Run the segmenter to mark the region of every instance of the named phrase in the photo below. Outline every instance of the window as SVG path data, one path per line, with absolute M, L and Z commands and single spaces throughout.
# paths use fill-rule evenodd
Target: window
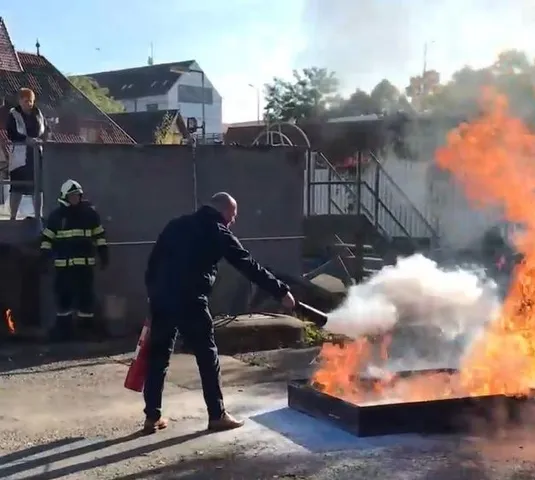
M 178 85 L 178 102 L 182 103 L 203 104 L 203 88 L 201 87 L 186 85 Z M 213 89 L 204 87 L 204 104 L 213 104 Z
M 146 107 L 146 111 L 158 111 L 159 109 L 159 105 L 157 103 L 153 103 L 151 104 L 147 104 Z

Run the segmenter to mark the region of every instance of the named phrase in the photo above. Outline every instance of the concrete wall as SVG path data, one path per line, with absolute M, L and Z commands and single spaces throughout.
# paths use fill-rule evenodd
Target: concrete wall
M 270 267 L 291 274 L 301 274 L 301 255 L 303 207 L 302 203 L 304 154 L 299 156 L 281 147 L 265 151 L 218 146 L 198 147 L 193 158 L 191 148 L 174 145 L 157 145 L 143 146 L 133 145 L 49 144 L 45 150 L 43 179 L 45 214 L 55 207 L 57 194 L 62 182 L 71 177 L 82 183 L 89 199 L 96 205 L 108 234 L 111 257 L 111 268 L 98 276 L 99 295 L 107 316 L 116 316 L 117 331 L 139 326 L 146 314 L 146 296 L 143 277 L 148 255 L 160 231 L 171 218 L 194 210 L 195 190 L 200 204 L 217 191 L 226 190 L 233 194 L 240 203 L 238 220 L 234 229 L 256 258 Z M 216 312 L 224 312 L 230 299 L 218 295 L 218 305 L 212 306 Z M 232 288 L 220 281 L 220 288 Z M 196 172 L 197 184 L 194 188 L 194 168 Z

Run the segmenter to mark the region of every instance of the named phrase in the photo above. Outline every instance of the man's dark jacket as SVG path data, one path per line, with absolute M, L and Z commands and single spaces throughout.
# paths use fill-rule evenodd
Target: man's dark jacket
M 145 278 L 149 298 L 153 309 L 172 314 L 188 309 L 195 304 L 206 304 L 216 278 L 218 261 L 224 258 L 253 283 L 277 298 L 282 298 L 289 290 L 288 286 L 278 280 L 269 272 L 258 264 L 229 229 L 225 226 L 223 216 L 212 207 L 204 206 L 194 213 L 177 218 L 168 223 L 159 237 L 150 255 Z

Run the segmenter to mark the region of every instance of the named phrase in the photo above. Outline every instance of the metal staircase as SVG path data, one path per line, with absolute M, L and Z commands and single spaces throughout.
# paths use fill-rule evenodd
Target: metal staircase
M 307 173 L 307 189 L 306 208 L 308 216 L 320 213 L 364 215 L 386 239 L 403 238 L 410 242 L 423 238 L 435 245 L 438 241 L 438 235 L 430 223 L 386 170 L 377 157 L 371 153 L 367 154 L 367 164 L 363 166 L 362 154 L 358 154 L 357 161 L 354 170 L 341 172 L 320 152 L 310 152 Z
M 341 249 L 339 254 L 346 261 L 352 264 L 350 271 L 354 272 L 355 279 L 359 281 L 379 270 L 384 264 L 393 262 L 397 254 L 408 253 L 420 249 L 423 240 L 429 247 L 435 247 L 438 242 L 438 235 L 429 222 L 386 170 L 377 157 L 371 153 L 366 155 L 366 164 L 362 161 L 364 157 L 359 152 L 354 170 L 338 169 L 320 152 L 310 152 L 307 171 L 305 204 L 307 215 L 350 215 L 359 219 L 358 228 L 361 233 L 354 238 L 341 240 L 334 245 Z M 344 248 L 346 253 L 342 255 Z

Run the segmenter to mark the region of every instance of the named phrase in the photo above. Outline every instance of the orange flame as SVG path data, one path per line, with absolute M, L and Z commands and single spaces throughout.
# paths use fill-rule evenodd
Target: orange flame
M 13 319 L 11 309 L 7 309 L 5 312 L 5 320 L 8 330 L 10 334 L 14 334 L 16 330 L 15 328 L 15 324 Z
M 468 199 L 477 206 L 501 207 L 507 220 L 526 226 L 524 235 L 516 240 L 517 247 L 524 255 L 524 261 L 514 269 L 512 285 L 499 315 L 480 338 L 473 344 L 463 360 L 458 374 L 434 374 L 425 378 L 392 380 L 386 376 L 370 391 L 359 374 L 370 360 L 374 346 L 366 339 L 359 339 L 342 348 L 327 344 L 323 346 L 320 357 L 322 365 L 312 379 L 324 392 L 355 402 L 388 397 L 390 401 L 430 400 L 452 396 L 477 396 L 489 394 L 528 395 L 535 384 L 535 138 L 523 122 L 509 114 L 507 99 L 493 90 L 485 89 L 482 96 L 482 111 L 480 117 L 449 132 L 446 145 L 436 151 L 436 162 L 439 167 L 449 172 L 463 185 Z M 381 347 L 381 357 L 385 356 L 389 341 L 388 337 Z

